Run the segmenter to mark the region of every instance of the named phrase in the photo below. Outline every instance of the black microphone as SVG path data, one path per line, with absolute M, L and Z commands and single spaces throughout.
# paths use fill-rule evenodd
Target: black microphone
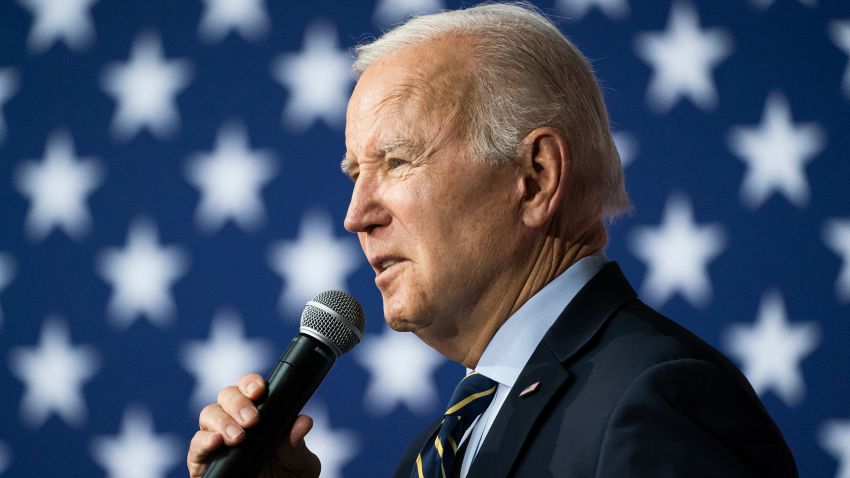
M 299 334 L 292 340 L 268 378 L 267 394 L 257 402 L 259 421 L 252 427 L 245 430 L 246 436 L 241 443 L 232 447 L 226 447 L 217 454 L 203 478 L 233 478 L 256 477 L 267 463 L 280 442 L 288 436 L 294 422 L 303 407 L 318 387 L 338 356 L 350 350 L 361 340 L 365 325 L 365 316 L 359 303 L 347 293 L 339 291 L 327 291 L 319 294 L 307 303 L 302 314 Z

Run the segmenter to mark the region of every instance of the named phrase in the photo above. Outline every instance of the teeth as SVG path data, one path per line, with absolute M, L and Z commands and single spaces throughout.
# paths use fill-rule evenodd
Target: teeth
M 380 267 L 383 271 L 384 270 L 397 263 L 397 261 L 395 260 L 384 260 L 380 265 Z

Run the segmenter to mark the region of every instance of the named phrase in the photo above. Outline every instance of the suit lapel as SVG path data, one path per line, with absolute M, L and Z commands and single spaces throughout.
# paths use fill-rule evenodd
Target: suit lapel
M 499 412 L 469 470 L 466 478 L 483 478 L 497 476 L 504 476 L 505 472 L 515 460 L 537 418 L 558 390 L 566 384 L 569 374 L 547 347 L 538 347 L 530 359 Z M 532 386 L 538 383 L 532 392 L 520 397 L 520 391 Z
M 560 390 L 569 386 L 569 372 L 567 368 L 569 359 L 577 353 L 594 337 L 616 310 L 636 298 L 636 294 L 626 280 L 616 263 L 609 263 L 588 282 L 564 310 L 533 353 L 499 412 L 470 468 L 467 478 L 486 478 L 494 476 L 503 476 L 511 469 L 531 431 L 546 406 Z

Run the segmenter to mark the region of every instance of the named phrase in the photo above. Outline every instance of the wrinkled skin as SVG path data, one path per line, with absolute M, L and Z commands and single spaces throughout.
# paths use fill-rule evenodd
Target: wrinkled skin
M 471 156 L 461 105 L 469 101 L 468 52 L 456 38 L 443 38 L 397 50 L 369 66 L 358 81 L 349 104 L 346 121 L 346 156 L 342 168 L 356 181 L 345 221 L 346 229 L 357 234 L 363 250 L 376 273 L 375 282 L 383 297 L 385 321 L 395 330 L 412 332 L 447 358 L 473 368 L 500 325 L 531 296 L 578 259 L 605 246 L 605 234 L 600 222 L 595 228 L 567 231 L 557 222 L 564 198 L 569 168 L 569 150 L 564 136 L 549 126 L 527 133 L 515 163 L 492 165 Z M 257 419 L 254 403 L 264 393 L 265 381 L 251 373 L 220 392 L 216 403 L 206 406 L 199 416 L 200 429 L 191 441 L 187 461 L 191 478 L 201 477 L 208 467 L 210 454 L 219 447 L 239 443 Z M 295 423 L 288 439 L 278 446 L 277 455 L 261 474 L 265 478 L 316 478 L 320 470 L 319 458 L 307 449 L 303 439 L 312 426 L 312 419 L 302 415 Z
M 200 414 L 199 423 L 200 429 L 195 434 L 191 441 L 187 459 L 188 470 L 191 478 L 200 478 L 208 470 L 210 454 L 223 445 L 231 446 L 242 442 L 245 438 L 244 430 L 257 423 L 258 416 L 254 401 L 262 397 L 266 390 L 265 380 L 257 374 L 249 374 L 242 377 L 236 385 L 222 389 L 218 395 L 216 403 L 206 406 Z M 307 449 L 304 438 L 312 426 L 312 418 L 300 415 L 293 426 L 289 438 L 280 444 L 272 460 L 260 474 L 260 478 L 314 478 L 319 476 L 320 464 L 318 457 Z

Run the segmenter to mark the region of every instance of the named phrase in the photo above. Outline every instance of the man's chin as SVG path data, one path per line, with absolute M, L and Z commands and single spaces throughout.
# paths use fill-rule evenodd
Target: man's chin
M 411 332 L 415 330 L 414 324 L 401 318 L 394 318 L 385 316 L 385 321 L 389 327 L 393 330 L 397 332 Z
M 423 326 L 421 319 L 416 321 L 415 317 L 411 317 L 410 311 L 399 310 L 399 308 L 387 307 L 385 301 L 384 314 L 384 320 L 391 329 L 397 332 L 415 332 Z
M 399 332 L 409 332 L 415 330 L 415 323 L 410 320 L 409 312 L 404 305 L 405 301 L 397 294 L 391 295 L 381 291 L 382 296 L 384 319 L 387 325 L 393 330 Z

